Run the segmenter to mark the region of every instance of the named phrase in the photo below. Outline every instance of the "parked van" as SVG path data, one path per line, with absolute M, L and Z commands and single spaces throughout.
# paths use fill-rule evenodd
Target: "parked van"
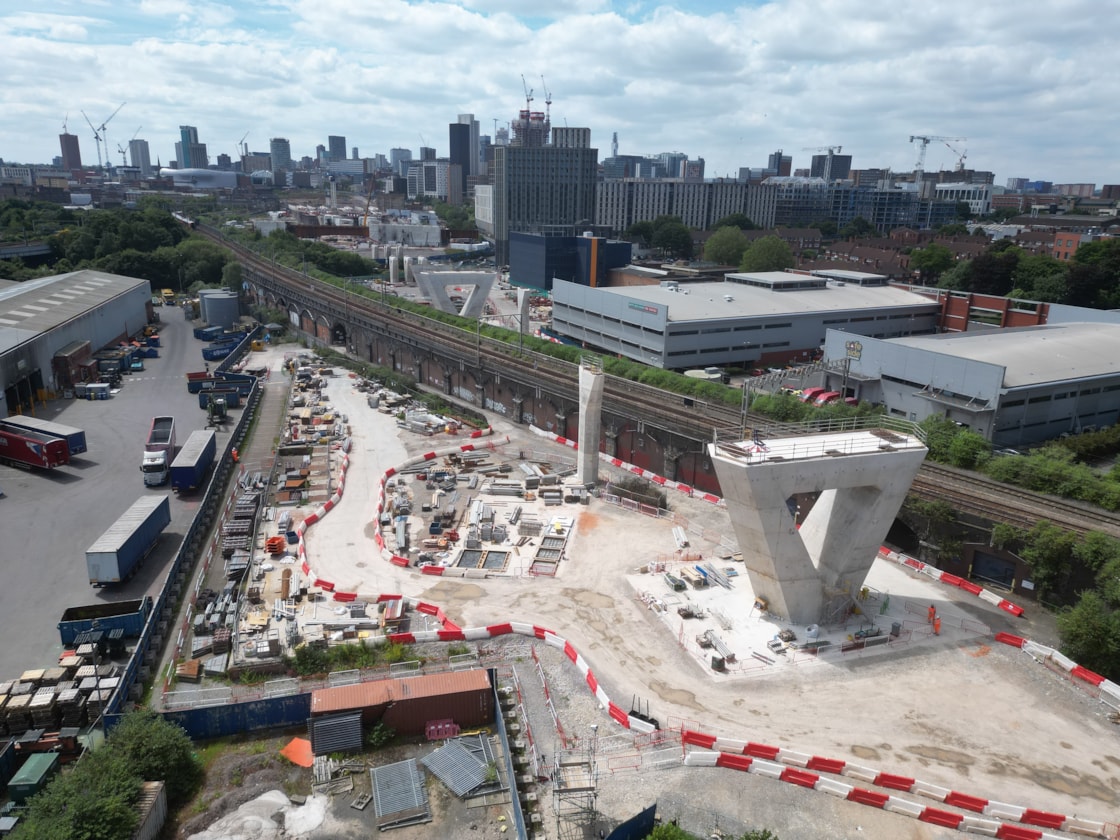
M 819 406 L 823 406 L 831 403 L 839 399 L 841 395 L 840 392 L 834 391 L 825 391 L 817 395 L 813 402 L 814 405 Z
M 811 403 L 812 402 L 823 393 L 826 393 L 827 389 L 822 387 L 811 387 L 809 388 L 803 389 L 799 397 L 800 401 L 807 403 Z

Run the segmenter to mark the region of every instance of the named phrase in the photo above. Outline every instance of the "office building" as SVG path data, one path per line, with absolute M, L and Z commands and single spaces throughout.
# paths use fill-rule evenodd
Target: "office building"
M 577 127 L 558 126 L 551 129 L 552 146 L 560 148 L 586 148 L 591 146 L 591 130 L 587 128 Z
M 685 225 L 693 229 L 707 230 L 717 221 L 735 213 L 743 213 L 760 227 L 767 228 L 774 226 L 776 189 L 770 186 L 751 184 L 741 180 L 687 181 L 680 178 L 651 180 L 638 178 L 604 179 L 599 185 L 596 196 L 595 224 L 620 234 L 637 222 L 651 221 L 662 215 L 679 216 Z
M 554 146 L 511 146 L 495 146 L 492 200 L 492 224 L 479 223 L 480 229 L 493 241 L 499 265 L 509 264 L 509 232 L 539 232 L 552 231 L 574 233 L 594 221 L 597 172 L 597 150 L 593 148 L 558 148 Z
M 179 169 L 187 169 L 194 168 L 203 169 L 208 166 L 209 162 L 206 145 L 199 142 L 196 126 L 180 126 L 180 141 L 175 144 L 176 156 Z
M 329 162 L 346 160 L 346 140 L 345 136 L 338 136 L 332 135 L 328 137 L 328 145 L 327 154 Z
M 59 134 L 60 145 L 62 156 L 62 168 L 67 171 L 72 172 L 80 171 L 82 166 L 78 136 L 68 133 Z
M 419 148 L 419 161 L 432 161 L 436 160 L 437 153 L 435 148 L 423 146 Z
M 150 153 L 148 141 L 141 139 L 134 139 L 129 142 L 129 158 L 132 166 L 140 170 L 140 175 L 145 178 L 149 177 L 153 174 L 153 170 L 150 160 Z
M 527 286 L 546 291 L 552 290 L 554 280 L 564 280 L 588 287 L 597 287 L 606 283 L 610 270 L 627 266 L 632 260 L 633 244 L 623 241 L 615 241 L 592 235 L 551 235 L 510 232 L 510 271 L 518 286 Z
M 270 139 L 270 149 L 271 165 L 274 172 L 279 170 L 290 171 L 293 169 L 293 162 L 291 156 L 290 144 L 288 139 L 279 137 Z
M 792 156 L 784 155 L 782 150 L 778 150 L 769 156 L 768 161 L 767 169 L 771 170 L 770 174 L 778 176 L 790 176 L 792 169 Z
M 852 156 L 836 154 L 830 152 L 826 154 L 819 154 L 811 156 L 810 177 L 815 178 L 820 178 L 827 182 L 838 180 L 845 180 L 849 178 L 851 169 Z
M 394 148 L 390 150 L 389 163 L 391 171 L 394 175 L 403 176 L 407 174 L 409 164 L 412 158 L 412 153 L 410 149 L 400 148 Z
M 471 125 L 461 122 L 449 123 L 449 159 L 451 163 L 459 167 L 461 178 L 460 189 L 465 196 L 467 189 L 467 179 L 470 173 L 471 149 L 472 142 L 471 137 Z

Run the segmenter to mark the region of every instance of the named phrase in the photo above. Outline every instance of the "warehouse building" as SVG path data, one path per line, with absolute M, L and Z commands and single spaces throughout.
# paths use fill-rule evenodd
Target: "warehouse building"
M 829 329 L 881 339 L 936 331 L 940 305 L 925 296 L 890 286 L 885 276 L 853 272 L 832 272 L 829 276 L 790 272 L 728 273 L 724 282 L 662 281 L 659 285 L 594 288 L 558 280 L 553 283 L 553 330 L 598 350 L 669 369 L 681 370 L 726 365 L 749 367 L 808 360 L 819 355 Z
M 1115 424 L 1120 416 L 1120 325 L 1100 322 L 1072 322 L 1035 326 L 911 336 L 886 341 L 876 338 L 855 339 L 849 334 L 830 328 L 824 347 L 828 360 L 846 360 L 845 373 L 829 373 L 827 386 L 846 395 L 884 405 L 890 414 L 918 422 L 932 415 L 941 415 L 984 436 L 998 447 L 1017 447 Z
M 149 321 L 152 294 L 149 281 L 89 270 L 0 285 L 0 383 L 6 402 L 2 416 L 21 410 L 26 411 L 67 385 L 81 366 L 89 362 L 94 352 L 128 338 L 142 330 Z

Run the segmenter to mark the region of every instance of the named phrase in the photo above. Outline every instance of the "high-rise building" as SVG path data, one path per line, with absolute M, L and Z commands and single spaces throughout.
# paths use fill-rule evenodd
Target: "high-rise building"
M 457 118 L 458 124 L 469 126 L 469 143 L 468 156 L 469 168 L 465 168 L 464 179 L 478 174 L 481 160 L 480 151 L 480 126 L 473 114 L 459 114 Z
M 345 136 L 333 136 L 328 136 L 328 157 L 329 161 L 338 161 L 346 159 L 346 140 Z
M 422 146 L 419 150 L 419 161 L 432 161 L 436 160 L 436 149 L 431 147 Z
M 270 152 L 272 167 L 273 171 L 291 171 L 293 167 L 290 148 L 290 144 L 288 139 L 279 137 L 270 139 Z
M 467 188 L 467 179 L 471 172 L 471 125 L 463 122 L 460 114 L 460 122 L 449 123 L 449 157 L 450 163 L 458 167 L 461 178 L 461 191 L 465 196 Z
M 559 148 L 588 148 L 591 144 L 590 128 L 559 126 L 551 129 L 552 145 Z
M 410 149 L 400 148 L 394 148 L 390 150 L 390 169 L 394 175 L 403 176 L 407 175 L 408 165 L 412 158 L 412 153 Z
M 780 149 L 769 155 L 767 169 L 772 170 L 771 174 L 779 176 L 790 176 L 792 167 L 792 156 L 782 154 L 783 150 Z
M 493 239 L 498 265 L 509 263 L 509 235 L 510 231 L 577 233 L 594 220 L 598 151 L 593 148 L 512 145 L 495 147 L 491 203 L 492 223 L 479 226 Z
M 351 149 L 351 160 L 355 160 L 359 159 L 359 147 L 353 146 Z
M 78 136 L 67 132 L 59 135 L 60 144 L 62 155 L 62 169 L 72 172 L 80 171 L 82 166 Z
M 846 180 L 850 176 L 852 156 L 835 154 L 831 153 L 814 155 L 811 160 L 810 177 L 823 179 L 829 182 L 837 180 Z
M 663 215 L 678 216 L 689 228 L 705 230 L 721 219 L 736 213 L 743 213 L 761 228 L 773 227 L 777 191 L 773 187 L 749 183 L 742 179 L 720 179 L 709 181 L 694 181 L 679 179 L 607 178 L 597 184 L 595 226 L 621 233 L 637 222 L 651 221 Z
M 177 161 L 179 169 L 198 168 L 206 168 L 209 162 L 206 145 L 199 142 L 196 126 L 180 126 L 180 141 L 175 144 Z
M 148 141 L 141 139 L 134 139 L 129 142 L 129 158 L 132 166 L 139 169 L 142 177 L 149 177 L 152 173 L 152 168 L 150 160 L 150 153 Z

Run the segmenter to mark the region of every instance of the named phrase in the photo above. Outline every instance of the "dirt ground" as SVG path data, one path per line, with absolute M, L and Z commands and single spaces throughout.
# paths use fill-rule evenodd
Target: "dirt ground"
M 377 557 L 370 525 L 378 479 L 405 451 L 411 455 L 462 442 L 401 434 L 340 381 L 330 392 L 349 418 L 354 441 L 345 497 L 310 533 L 308 555 L 316 573 L 361 592 L 396 592 L 442 606 L 454 622 L 467 629 L 511 620 L 548 627 L 576 646 L 609 696 L 623 708 L 642 701 L 665 724 L 855 762 L 991 800 L 1111 822 L 1120 821 L 1120 740 L 1105 708 L 1019 651 L 994 642 L 990 635 L 1005 629 L 1045 643 L 1054 643 L 1053 621 L 1029 604 L 1026 618 L 1016 619 L 976 599 L 888 565 L 873 570 L 894 599 L 910 598 L 991 628 L 987 636 L 965 633 L 919 638 L 888 653 L 716 675 L 684 645 L 684 630 L 654 613 L 639 597 L 636 568 L 674 555 L 672 525 L 594 500 L 586 509 L 564 507 L 578 522 L 556 577 L 531 577 L 524 573 L 474 580 L 431 577 L 391 565 Z M 557 819 L 552 785 L 536 785 L 540 838 L 594 838 L 653 802 L 694 833 L 768 827 L 785 840 L 829 838 L 943 838 L 954 832 L 759 776 L 721 769 L 681 767 L 657 770 L 652 752 L 629 741 L 602 711 L 579 673 L 560 651 L 537 641 L 540 672 L 531 661 L 532 641 L 515 637 L 484 645 L 517 674 L 524 692 L 525 718 L 540 751 L 553 758 L 566 750 L 583 750 L 600 738 L 597 796 L 586 823 L 578 827 Z M 243 744 L 214 760 L 198 804 L 188 809 L 178 836 L 185 837 L 266 789 L 307 793 L 311 771 L 290 769 L 276 753 L 287 737 Z M 467 809 L 432 780 L 429 785 L 435 823 L 395 831 L 398 837 L 498 837 L 509 833 L 500 808 Z M 341 796 L 332 803 L 321 826 L 295 836 L 312 838 L 368 836 L 372 825 Z M 731 532 L 727 511 L 684 496 L 670 495 L 672 509 L 707 536 Z M 495 416 L 495 441 L 509 438 L 508 451 L 565 450 Z M 541 672 L 550 690 L 556 715 L 544 703 Z M 710 555 L 717 546 L 700 536 L 695 549 Z M 936 802 L 907 794 L 903 797 L 928 806 Z

